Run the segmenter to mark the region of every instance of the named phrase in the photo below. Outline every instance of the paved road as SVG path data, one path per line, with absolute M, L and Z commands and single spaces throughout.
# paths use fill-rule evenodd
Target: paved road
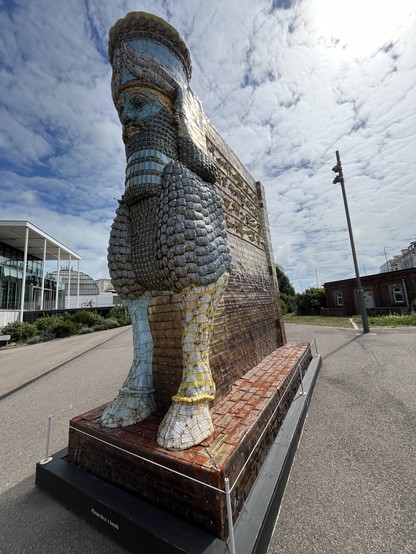
M 415 489 L 416 467 L 415 425 L 416 357 L 416 329 L 385 329 L 364 336 L 353 330 L 287 325 L 288 340 L 302 341 L 316 339 L 323 363 L 268 553 L 329 553 L 416 553 Z M 123 379 L 131 361 L 131 331 L 118 329 L 81 337 L 73 345 L 69 339 L 7 351 L 7 367 L 21 357 L 14 370 L 4 369 L 5 351 L 0 351 L 0 376 L 3 393 L 55 367 L 50 373 L 0 401 L 1 434 L 0 453 L 0 550 L 1 554 L 40 553 L 123 553 L 123 549 L 85 523 L 34 486 L 34 464 L 43 457 L 47 416 L 65 410 L 64 414 L 54 418 L 51 453 L 66 445 L 67 429 L 63 423 L 73 415 L 112 398 Z
M 309 339 L 316 336 L 319 351 L 323 357 L 323 363 L 282 505 L 281 511 L 269 549 L 269 554 L 332 553 L 389 553 L 393 554 L 416 553 L 416 446 L 415 435 L 416 413 L 416 329 L 384 329 L 365 335 L 346 329 L 315 328 L 303 326 L 287 325 L 287 333 L 291 340 Z
M 106 331 L 74 336 L 64 339 L 57 339 L 52 341 L 24 347 L 10 348 L 4 348 L 0 350 L 0 399 L 11 394 L 14 390 L 27 384 L 50 372 L 54 371 L 61 366 L 73 361 L 78 357 L 99 346 L 121 333 L 125 333 L 131 327 L 125 327 Z M 126 344 L 132 339 L 129 331 Z
M 0 375 L 3 397 L 0 402 L 1 439 L 0 448 L 0 493 L 19 482 L 24 478 L 33 475 L 34 465 L 44 457 L 48 416 L 53 414 L 50 452 L 55 452 L 66 446 L 68 431 L 66 424 L 71 417 L 90 408 L 109 401 L 115 396 L 130 366 L 132 357 L 131 342 L 131 327 L 126 327 L 24 347 L 0 351 Z M 38 380 L 8 396 L 6 395 L 17 386 L 21 386 L 25 380 L 30 381 L 37 376 Z

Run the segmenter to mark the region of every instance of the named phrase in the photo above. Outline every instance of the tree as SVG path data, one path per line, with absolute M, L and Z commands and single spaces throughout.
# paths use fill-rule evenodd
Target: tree
M 311 287 L 302 293 L 296 295 L 297 314 L 302 315 L 319 315 L 321 307 L 326 307 L 325 288 L 315 288 Z
M 284 314 L 290 312 L 294 312 L 296 305 L 296 295 L 295 290 L 293 286 L 284 272 L 282 268 L 278 265 L 276 265 L 276 275 L 279 287 L 282 311 Z

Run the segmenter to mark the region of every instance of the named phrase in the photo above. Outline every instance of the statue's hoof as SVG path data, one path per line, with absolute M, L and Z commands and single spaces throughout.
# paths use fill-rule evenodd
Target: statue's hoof
M 124 392 L 122 389 L 119 394 L 107 407 L 104 411 L 100 420 L 100 425 L 103 427 L 115 428 L 133 425 L 149 417 L 156 409 L 155 403 L 152 395 L 132 393 Z
M 158 444 L 164 448 L 172 450 L 184 450 L 199 444 L 209 437 L 214 431 L 208 403 L 204 403 L 184 405 L 173 402 L 159 427 L 157 439 Z

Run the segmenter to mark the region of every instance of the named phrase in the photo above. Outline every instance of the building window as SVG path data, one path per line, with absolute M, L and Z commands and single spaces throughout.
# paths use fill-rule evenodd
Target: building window
M 394 286 L 392 287 L 392 291 L 393 301 L 396 303 L 404 303 L 404 298 L 403 291 L 401 286 Z
M 343 306 L 343 296 L 342 292 L 336 292 L 335 295 L 335 302 L 337 306 Z

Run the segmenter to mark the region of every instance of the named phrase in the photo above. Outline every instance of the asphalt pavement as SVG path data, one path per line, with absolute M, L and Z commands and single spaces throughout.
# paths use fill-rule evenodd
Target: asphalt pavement
M 290 325 L 286 325 L 287 334 L 290 341 L 315 341 L 323 362 L 270 545 L 268 554 L 317 553 L 321 554 L 366 553 L 416 553 L 416 442 L 415 438 L 416 408 L 416 328 L 378 329 L 364 335 L 357 330 Z M 0 456 L 0 552 L 6 554 L 19 553 L 123 553 L 123 549 L 34 486 L 35 463 L 44 457 L 47 417 L 53 413 L 50 452 L 55 452 L 66 446 L 69 418 L 113 398 L 131 363 L 131 329 L 124 328 L 14 349 L 0 350 L 0 407 L 1 429 Z
M 287 333 L 291 340 L 311 339 L 315 335 L 323 363 L 305 424 L 303 434 L 286 488 L 280 512 L 268 553 L 317 553 L 321 554 L 346 553 L 389 553 L 393 554 L 416 553 L 416 444 L 415 435 L 416 413 L 416 329 L 375 329 L 364 335 L 348 329 L 317 328 L 287 325 Z

